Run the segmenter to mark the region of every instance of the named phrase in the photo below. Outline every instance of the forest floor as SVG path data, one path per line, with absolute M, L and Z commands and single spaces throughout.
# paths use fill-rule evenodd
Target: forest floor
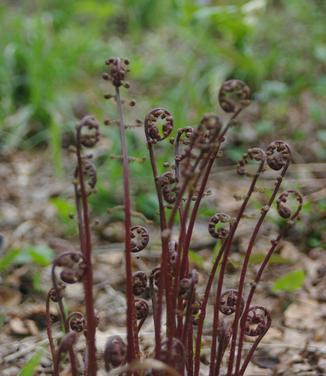
M 51 375 L 51 363 L 45 327 L 45 300 L 47 292 L 51 287 L 50 266 L 40 266 L 31 261 L 31 255 L 12 265 L 4 266 L 3 259 L 6 249 L 23 249 L 30 245 L 50 248 L 57 254 L 67 250 L 75 250 L 77 246 L 76 237 L 67 236 L 66 227 L 61 223 L 51 199 L 63 194 L 72 196 L 72 187 L 69 181 L 63 182 L 53 176 L 53 170 L 45 154 L 21 152 L 6 156 L 0 162 L 0 204 L 1 220 L 0 231 L 1 237 L 0 278 L 0 375 L 5 376 L 17 376 L 30 357 L 40 348 L 44 349 L 37 375 Z M 272 326 L 262 341 L 246 374 L 250 376 L 279 375 L 326 375 L 326 253 L 319 248 L 303 250 L 299 232 L 283 241 L 277 252 L 286 262 L 269 266 L 259 287 L 256 302 L 270 309 L 273 319 Z M 115 333 L 124 336 L 125 313 L 124 285 L 123 228 L 121 222 L 109 223 L 101 219 L 95 223 L 95 218 L 93 222 L 95 282 L 94 287 L 97 308 L 100 320 L 97 336 L 97 341 L 100 360 L 106 338 Z M 208 235 L 204 219 L 200 218 L 195 233 L 193 248 L 200 257 L 200 282 L 208 277 L 213 247 Z M 151 246 L 133 259 L 134 269 L 148 272 L 159 263 L 159 237 L 154 225 L 150 225 L 152 237 Z M 293 292 L 276 292 L 272 290 L 273 283 L 277 277 L 288 271 L 303 269 L 306 276 L 303 287 Z M 214 202 L 223 210 L 233 210 L 237 202 L 223 199 L 235 192 L 239 183 L 228 171 L 224 171 L 227 177 L 218 186 L 219 197 Z M 234 267 L 230 266 L 226 283 L 231 286 L 238 278 L 236 265 L 241 261 L 241 252 L 248 237 L 247 227 L 242 227 L 237 236 L 238 251 L 233 257 Z M 66 289 L 66 300 L 70 311 L 84 311 L 82 285 L 76 284 Z M 148 318 L 141 333 L 143 347 L 150 348 L 153 341 L 153 326 Z M 209 350 L 209 331 L 205 332 L 205 341 Z M 258 265 L 251 265 L 250 277 Z M 274 229 L 272 224 L 266 231 L 270 232 Z M 262 239 L 258 245 L 263 247 L 265 243 Z M 212 183 L 212 197 L 214 197 L 214 184 Z M 59 333 L 57 323 L 54 331 Z M 98 364 L 104 369 L 101 359 Z M 53 315 L 58 315 L 54 308 Z M 206 369 L 203 365 L 203 376 Z M 100 375 L 106 373 L 101 370 Z

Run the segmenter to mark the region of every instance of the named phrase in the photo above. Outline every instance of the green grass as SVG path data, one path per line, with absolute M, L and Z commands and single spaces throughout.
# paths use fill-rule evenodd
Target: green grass
M 33 147 L 46 143 L 50 145 L 56 170 L 60 172 L 61 134 L 71 129 L 74 122 L 73 105 L 82 97 L 90 109 L 103 116 L 103 105 L 100 100 L 101 89 L 98 82 L 104 59 L 112 54 L 127 56 L 132 60 L 132 79 L 139 104 L 141 114 L 152 106 L 161 103 L 170 108 L 178 125 L 196 121 L 202 112 L 216 110 L 216 89 L 225 78 L 231 76 L 246 80 L 255 90 L 257 98 L 266 106 L 265 111 L 268 119 L 271 114 L 270 102 L 276 101 L 276 107 L 282 102 L 287 109 L 289 102 L 298 100 L 302 92 L 306 90 L 326 94 L 320 85 L 320 79 L 326 79 L 322 66 L 326 60 L 326 52 L 323 39 L 325 4 L 315 1 L 280 1 L 280 6 L 273 6 L 270 1 L 226 1 L 217 6 L 200 5 L 195 1 L 126 0 L 121 2 L 80 0 L 64 1 L 47 1 L 22 2 L 19 6 L 9 4 L 0 6 L 0 19 L 5 31 L 1 37 L 0 76 L 2 83 L 0 113 L 3 120 L 2 129 L 1 148 L 6 150 L 21 147 Z M 311 106 L 317 122 L 325 118 L 325 109 Z

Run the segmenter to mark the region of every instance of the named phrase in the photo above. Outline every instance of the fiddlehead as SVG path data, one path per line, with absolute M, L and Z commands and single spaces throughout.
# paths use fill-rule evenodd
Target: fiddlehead
M 66 320 L 68 325 L 71 330 L 75 332 L 80 333 L 84 331 L 86 327 L 86 322 L 85 318 L 83 314 L 79 312 L 73 312 L 68 316 Z
M 170 171 L 169 171 L 158 177 L 158 182 L 160 185 L 162 190 L 162 194 L 164 199 L 168 204 L 172 204 L 175 203 L 178 191 L 177 182 L 177 180 L 174 173 Z
M 247 313 L 241 320 L 245 320 L 245 335 L 252 337 L 262 337 L 268 330 L 271 324 L 271 319 L 269 311 L 265 307 L 261 306 L 254 306 L 249 309 Z
M 138 329 L 137 327 L 138 331 L 139 332 L 141 328 L 149 313 L 149 307 L 147 302 L 143 299 L 138 298 L 136 299 L 135 300 L 136 318 L 138 321 L 139 319 Z
M 238 300 L 238 291 L 234 289 L 230 289 L 223 292 L 220 299 L 220 303 L 219 308 L 220 312 L 227 316 L 233 314 L 236 310 L 236 308 Z M 241 310 L 242 312 L 244 305 L 244 301 L 242 297 L 241 300 L 241 304 L 240 302 Z
M 149 239 L 149 234 L 146 228 L 142 226 L 138 225 L 131 227 L 131 252 L 136 253 L 140 252 L 141 251 L 148 245 Z
M 155 108 L 149 112 L 145 119 L 145 132 L 148 144 L 154 144 L 165 139 L 165 138 L 169 136 L 172 131 L 173 127 L 173 119 L 171 113 L 167 110 L 163 108 Z
M 283 141 L 275 141 L 270 144 L 269 145 L 266 150 L 266 160 L 269 167 L 274 170 L 279 170 L 283 168 L 284 166 L 288 165 L 291 159 L 291 151 L 289 145 Z
M 208 223 L 208 230 L 211 236 L 216 239 L 224 239 L 228 237 L 230 230 L 232 221 L 230 216 L 226 214 L 222 213 L 217 213 L 211 217 Z
M 112 335 L 114 336 L 109 337 L 106 343 L 104 351 L 104 357 L 105 367 L 107 371 L 120 366 L 126 363 L 127 347 L 125 343 L 121 337 L 117 335 Z
M 258 148 L 250 148 L 243 156 L 241 160 L 238 163 L 237 171 L 239 175 L 244 175 L 250 177 L 254 176 L 253 175 L 246 171 L 245 167 L 246 167 L 250 160 L 254 160 L 260 162 L 265 162 L 266 158 L 266 154 L 265 153 L 262 149 Z
M 146 289 L 147 289 L 148 279 L 146 273 L 142 271 L 138 271 L 134 273 L 133 274 L 133 293 L 135 296 L 139 296 L 145 293 Z
M 297 219 L 302 209 L 303 201 L 302 195 L 298 192 L 294 190 L 288 190 L 279 195 L 278 199 L 276 201 L 278 214 L 283 218 L 287 219 L 288 220 L 293 220 Z M 286 205 L 291 196 L 293 197 L 297 204 L 297 206 L 295 210 L 291 209 L 290 207 Z
M 234 79 L 230 80 L 224 82 L 220 90 L 218 95 L 219 103 L 221 107 L 225 112 L 230 113 L 235 113 L 244 108 L 250 104 L 250 88 L 243 82 L 239 80 Z

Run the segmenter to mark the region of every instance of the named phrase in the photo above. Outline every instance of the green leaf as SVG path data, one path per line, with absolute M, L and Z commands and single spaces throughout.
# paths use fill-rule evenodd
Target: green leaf
M 191 250 L 189 250 L 189 256 L 190 262 L 194 264 L 196 266 L 200 268 L 203 268 L 204 266 L 204 262 L 203 257 L 196 252 Z
M 273 286 L 272 289 L 274 291 L 285 291 L 290 292 L 302 288 L 305 278 L 305 272 L 301 269 L 291 272 L 290 272 L 282 276 L 275 281 Z
M 54 253 L 52 249 L 44 245 L 37 245 L 39 246 L 28 247 L 26 250 L 30 255 L 33 262 L 38 265 L 43 266 L 45 266 L 50 265 L 54 257 Z
M 65 225 L 65 229 L 66 235 L 70 236 L 76 234 L 76 229 L 77 229 L 75 220 L 73 219 L 75 215 L 76 211 L 75 205 L 72 204 L 72 203 L 65 199 L 60 197 L 55 197 L 50 200 L 51 203 L 56 209 L 58 217 L 59 218 L 61 223 Z
M 75 206 L 71 203 L 68 201 L 64 199 L 59 197 L 55 197 L 50 200 L 50 201 L 56 209 L 58 215 L 60 219 L 65 220 L 70 219 L 70 215 L 74 215 L 76 211 Z
M 28 246 L 22 249 L 17 257 L 16 256 L 15 262 L 22 264 L 31 263 L 33 263 L 41 266 L 45 266 L 49 265 L 52 261 L 54 257 L 54 253 L 53 250 L 45 245 L 36 245 L 34 246 Z
M 33 272 L 32 278 L 33 284 L 33 288 L 35 292 L 40 293 L 44 291 L 43 288 L 41 274 L 42 273 L 36 272 L 34 274 Z
M 8 269 L 15 261 L 17 257 L 20 252 L 20 249 L 10 249 L 0 260 L 0 272 L 2 272 Z
M 46 266 L 50 264 L 54 258 L 54 254 L 53 250 L 45 245 L 37 245 L 33 246 L 28 246 L 24 248 L 20 249 L 17 248 L 9 250 L 0 260 L 0 272 L 8 269 L 11 265 L 15 263 L 20 264 L 33 263 L 42 266 Z
M 244 153 L 245 153 L 245 148 L 241 146 L 236 146 L 238 147 L 230 147 L 230 148 L 226 150 L 226 154 L 233 162 L 237 162 L 242 158 Z
M 21 371 L 20 370 L 19 376 L 33 376 L 36 368 L 40 363 L 41 359 L 43 355 L 43 351 L 44 350 L 40 349 L 31 357 Z
M 274 129 L 274 125 L 272 121 L 268 120 L 262 120 L 258 122 L 257 123 L 255 128 L 258 135 L 263 135 L 270 134 Z
M 283 257 L 278 254 L 273 254 L 270 259 L 269 261 L 269 265 L 287 265 L 293 263 L 292 260 Z M 266 254 L 264 253 L 256 252 L 258 253 L 253 253 L 250 257 L 250 264 L 254 265 L 258 265 L 262 263 L 266 256 Z

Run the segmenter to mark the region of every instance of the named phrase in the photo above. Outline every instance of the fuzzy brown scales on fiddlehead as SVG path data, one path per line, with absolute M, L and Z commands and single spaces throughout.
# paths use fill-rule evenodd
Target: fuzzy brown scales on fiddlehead
M 205 125 L 209 123 L 209 120 L 206 120 L 207 115 L 206 114 L 200 122 L 199 125 L 195 130 L 195 132 L 196 138 L 194 135 L 195 141 L 195 142 L 191 151 L 193 153 L 191 154 L 192 158 L 196 157 L 197 154 L 201 152 L 208 152 L 212 146 L 211 139 L 214 133 L 213 128 L 209 128 L 207 129 Z
M 213 133 L 217 133 L 221 130 L 222 126 L 222 123 L 219 117 L 215 114 L 214 114 L 209 113 L 204 115 L 200 122 L 200 126 L 203 130 L 204 129 L 210 133 L 215 132 Z
M 162 188 L 162 194 L 164 199 L 167 203 L 172 204 L 175 202 L 177 195 L 178 191 L 177 184 L 177 180 L 174 173 L 170 171 L 169 171 L 158 177 L 158 181 Z
M 82 171 L 87 181 L 87 186 L 85 187 L 86 193 L 87 196 L 91 195 L 94 191 L 97 181 L 97 176 L 96 169 L 93 163 L 90 161 L 91 157 L 89 156 L 84 156 L 81 158 L 82 164 Z M 76 192 L 78 196 L 81 196 L 81 191 L 80 184 L 78 179 L 79 173 L 79 167 L 76 167 L 75 174 L 75 178 Z
M 87 115 L 80 121 L 76 128 L 78 136 L 78 140 L 82 146 L 89 148 L 91 148 L 95 146 L 99 140 L 100 135 L 99 128 L 99 124 L 97 120 L 93 116 L 89 115 Z
M 271 323 L 271 317 L 269 311 L 265 307 L 261 306 L 252 306 L 248 311 L 246 315 L 245 322 L 245 335 L 252 337 L 258 337 L 263 336 L 267 332 L 270 327 Z
M 173 337 L 170 345 L 169 340 L 164 341 L 162 344 L 161 357 L 161 361 L 165 363 L 173 365 L 173 367 L 180 375 L 184 373 L 183 372 L 185 364 L 186 357 L 185 356 L 185 349 L 183 343 L 178 339 L 174 337 Z
M 196 141 L 193 150 L 194 153 L 196 148 L 199 152 L 209 152 L 217 146 L 216 140 L 219 133 L 222 127 L 222 123 L 220 119 L 217 115 L 213 114 L 205 114 L 201 120 L 196 130 L 197 134 Z
M 175 158 L 176 162 L 180 162 L 188 155 L 189 151 L 189 146 L 191 142 L 191 139 L 194 133 L 194 129 L 191 127 L 186 127 L 179 129 L 175 140 L 175 151 L 176 149 Z
M 222 213 L 217 213 L 211 217 L 208 223 L 208 230 L 211 236 L 216 239 L 223 239 L 227 238 L 230 231 L 231 223 L 231 218 L 229 215 Z
M 280 216 L 285 219 L 292 220 L 297 219 L 302 209 L 303 202 L 303 198 L 301 194 L 298 192 L 294 190 L 288 190 L 284 192 L 278 197 L 278 198 L 276 202 L 277 204 L 277 210 Z M 296 200 L 297 205 L 296 210 L 291 210 L 291 208 L 290 207 L 286 205 L 288 201 L 291 196 Z
M 164 139 L 169 136 L 172 131 L 173 127 L 173 119 L 171 113 L 167 110 L 163 108 L 155 108 L 149 112 L 145 119 L 144 125 L 145 127 L 145 132 L 148 144 L 154 144 Z
M 72 331 L 66 334 L 61 341 L 57 351 L 56 354 L 54 361 L 54 373 L 55 375 L 59 375 L 60 363 L 61 354 L 66 353 L 72 349 L 73 345 L 77 342 L 78 338 L 78 336 L 76 332 Z
M 59 355 L 61 353 L 69 352 L 68 351 L 77 341 L 78 337 L 76 333 L 77 332 L 68 332 L 62 340 L 59 347 L 58 351 Z
M 113 368 L 119 367 L 120 366 L 126 363 L 127 346 L 121 337 L 117 335 L 114 335 L 109 337 L 106 343 L 104 351 L 104 357 L 105 367 L 107 371 L 109 371 Z
M 202 304 L 202 300 L 195 294 L 194 298 L 191 304 L 191 308 L 192 320 L 193 325 L 198 325 L 200 312 L 201 310 Z
M 149 311 L 149 307 L 147 302 L 143 299 L 138 298 L 136 299 L 135 299 L 136 317 L 137 320 L 144 320 L 147 318 Z
M 235 312 L 238 300 L 238 294 L 237 290 L 232 289 L 228 289 L 221 295 L 219 309 L 224 315 L 230 315 L 234 313 Z M 243 310 L 244 306 L 244 301 L 242 297 L 241 299 L 241 311 Z
M 148 279 L 146 273 L 142 271 L 138 271 L 133 274 L 133 293 L 135 296 L 139 296 L 145 293 L 147 287 L 148 281 Z
M 237 171 L 239 175 L 245 175 L 250 177 L 253 175 L 248 172 L 247 172 L 245 168 L 249 161 L 254 160 L 260 162 L 264 162 L 266 159 L 266 155 L 264 151 L 262 149 L 258 148 L 250 148 L 243 156 L 243 158 L 238 162 Z
M 116 58 L 111 58 L 107 59 L 105 63 L 108 67 L 108 72 L 103 73 L 102 77 L 104 80 L 108 80 L 112 82 L 112 83 L 115 87 L 119 87 L 125 84 L 125 80 L 126 76 L 129 71 L 128 65 L 130 64 L 128 59 L 122 59 L 118 57 Z M 129 85 L 125 85 L 126 87 Z
M 138 225 L 131 227 L 130 232 L 131 230 L 131 252 L 136 253 L 140 252 L 141 251 L 148 245 L 149 241 L 149 235 L 148 231 L 145 227 Z
M 191 287 L 192 281 L 191 283 L 191 278 L 187 277 L 183 278 L 182 278 L 179 283 L 179 295 L 185 299 L 189 294 Z
M 217 336 L 220 349 L 220 358 L 222 358 L 225 351 L 229 343 L 229 341 L 231 337 L 232 332 L 231 328 L 226 319 L 222 319 L 218 329 Z M 218 359 L 219 362 L 222 359 Z
M 150 284 L 154 289 L 158 289 L 159 285 L 160 275 L 160 267 L 156 267 L 151 271 L 149 281 L 150 279 Z
M 177 253 L 178 243 L 175 241 L 173 240 L 169 242 L 169 248 L 168 246 L 169 254 L 169 261 L 170 265 L 174 268 L 176 264 L 177 257 Z
M 56 288 L 54 287 L 49 290 L 48 295 L 51 301 L 56 303 L 60 301 L 64 297 L 65 285 L 61 283 Z
M 204 160 L 206 156 L 210 155 L 215 157 L 217 155 L 212 151 L 216 151 L 219 145 L 222 140 L 218 139 L 218 135 L 221 129 L 222 124 L 218 116 L 214 114 L 206 114 L 201 120 L 198 126 L 194 130 L 191 137 L 190 141 L 190 145 L 184 150 L 185 154 L 183 158 L 184 161 L 182 167 L 181 174 L 186 177 L 186 176 L 190 177 L 194 175 L 194 165 L 201 166 L 198 163 L 199 159 Z
M 291 151 L 289 146 L 286 142 L 282 141 L 275 141 L 268 145 L 268 146 L 266 150 L 266 160 L 269 167 L 274 170 L 279 170 L 281 169 L 289 163 L 291 159 Z
M 224 82 L 220 90 L 218 95 L 219 103 L 221 107 L 225 112 L 230 113 L 235 113 L 246 107 L 250 104 L 250 88 L 242 81 L 234 79 Z
M 187 299 L 191 291 L 191 288 L 198 283 L 198 272 L 194 269 L 189 273 L 188 277 L 185 277 L 180 280 L 179 285 L 179 294 L 183 299 Z
M 79 312 L 73 312 L 67 317 L 67 321 L 68 325 L 72 331 L 79 333 L 83 332 L 85 330 L 86 324 L 85 318 L 83 314 Z
M 86 263 L 82 254 L 75 252 L 71 252 L 59 256 L 55 259 L 53 264 L 54 268 L 58 266 L 63 268 L 60 274 L 60 277 L 62 281 L 68 284 L 72 284 L 81 281 L 85 273 L 86 269 Z

